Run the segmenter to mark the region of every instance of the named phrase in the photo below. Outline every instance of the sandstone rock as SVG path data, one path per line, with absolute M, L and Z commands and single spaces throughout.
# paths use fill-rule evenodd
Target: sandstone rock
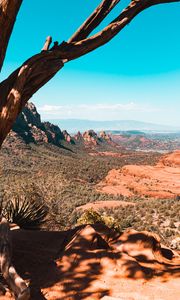
M 72 143 L 73 142 L 72 138 L 69 133 L 65 130 L 63 132 L 64 139 L 69 143 Z
M 77 141 L 83 141 L 83 137 L 80 131 L 78 131 L 77 134 L 74 135 L 74 139 Z
M 168 198 L 172 198 L 179 197 L 180 185 L 180 167 L 179 163 L 180 151 L 176 151 L 174 152 L 163 156 L 158 164 L 154 166 L 146 165 L 127 165 L 118 170 L 114 169 L 110 171 L 104 180 L 98 184 L 97 189 L 100 191 L 110 194 L 121 194 L 125 196 L 131 196 L 136 195 L 147 196 L 159 199 Z
M 99 137 L 105 140 L 112 141 L 111 136 L 104 131 L 102 131 L 99 133 Z
M 159 263 L 154 259 L 148 259 L 153 257 L 153 249 L 151 244 L 147 244 L 147 241 L 152 234 L 147 234 L 147 232 L 127 231 L 121 234 L 116 233 L 112 230 L 100 224 L 94 225 L 84 225 L 71 230 L 60 232 L 31 231 L 17 230 L 12 230 L 13 254 L 13 261 L 24 278 L 31 282 L 30 286 L 31 292 L 31 300 L 37 300 L 41 299 L 54 300 L 64 299 L 71 300 L 79 299 L 94 300 L 153 300 L 172 300 L 179 299 L 179 264 L 173 266 L 171 265 Z M 5 300 L 13 300 L 12 295 L 7 291 L 5 295 L 0 297 Z M 136 252 L 132 254 L 132 248 L 136 248 Z M 162 254 L 166 255 L 165 249 L 161 246 L 163 249 Z M 168 248 L 168 253 L 173 251 Z M 146 257 L 144 254 L 146 250 Z
M 96 134 L 94 130 L 89 130 L 83 133 L 83 138 L 85 142 L 89 144 L 98 145 L 99 141 L 99 139 L 97 133 Z
M 172 249 L 176 249 L 180 250 L 180 237 L 176 237 L 176 238 L 172 240 L 170 246 Z

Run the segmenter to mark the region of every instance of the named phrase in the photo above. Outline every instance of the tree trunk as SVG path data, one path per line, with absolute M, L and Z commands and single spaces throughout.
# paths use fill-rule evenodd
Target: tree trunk
M 165 3 L 179 2 L 180 0 L 132 0 L 128 6 L 109 24 L 102 30 L 92 36 L 88 37 L 92 32 L 104 19 L 120 0 L 103 0 L 91 15 L 80 27 L 68 41 L 62 43 L 56 47 L 49 49 L 52 40 L 48 36 L 42 52 L 32 57 L 0 84 L 0 147 L 12 127 L 14 122 L 26 103 L 36 91 L 40 89 L 47 82 L 63 67 L 64 63 L 70 60 L 75 59 L 92 51 L 108 42 L 116 35 L 140 13 L 147 8 L 153 5 Z M 18 300 L 26 300 L 30 299 L 30 294 L 25 282 L 19 276 L 11 263 L 11 236 L 8 221 L 4 218 L 0 218 L 0 270 Z M 22 0 L 0 0 L 0 72 L 2 67 L 10 37 Z
M 0 70 L 1 70 L 5 56 L 8 44 L 11 34 L 16 18 L 16 16 L 18 12 L 22 2 L 22 0 L 0 0 Z
M 147 8 L 153 5 L 164 3 L 179 2 L 180 0 L 132 0 L 128 6 L 122 11 L 116 19 L 115 19 L 101 31 L 89 37 L 88 36 L 96 27 L 109 13 L 116 5 L 120 1 L 116 0 L 103 0 L 102 2 L 94 12 L 69 40 L 68 42 L 63 42 L 55 47 L 49 48 L 51 41 L 51 37 L 48 37 L 42 52 L 32 57 L 28 60 L 18 69 L 14 72 L 4 81 L 0 85 L 0 146 L 10 130 L 18 115 L 32 95 L 46 83 L 63 67 L 64 63 L 77 58 L 88 53 L 105 44 L 111 40 L 116 35 L 140 13 Z M 13 23 L 19 7 L 22 1 L 18 0 L 0 0 L 0 17 L 2 14 L 2 19 L 6 20 L 2 12 L 3 12 L 2 8 L 4 3 L 8 4 L 12 11 L 12 16 L 10 18 L 10 23 Z M 5 35 L 6 43 L 1 45 L 0 46 L 0 56 L 4 45 L 6 45 L 9 32 L 7 34 L 5 29 Z M 18 2 L 18 6 L 14 5 Z M 1 34 L 1 26 L 0 28 L 0 36 Z
M 18 115 L 21 111 L 27 102 L 36 91 L 53 77 L 64 65 L 63 61 L 57 57 L 53 53 L 46 51 L 42 51 L 42 52 L 34 56 L 23 64 L 22 66 L 15 71 L 5 80 L 0 84 L 0 142 L 0 147 L 13 125 Z
M 11 262 L 12 245 L 11 240 L 11 234 L 9 224 L 7 220 L 3 217 L 2 216 L 0 223 L 0 271 L 7 282 L 10 288 L 13 292 L 16 300 L 29 300 L 30 298 L 30 293 L 29 289 L 26 284 L 23 280 L 17 273 Z

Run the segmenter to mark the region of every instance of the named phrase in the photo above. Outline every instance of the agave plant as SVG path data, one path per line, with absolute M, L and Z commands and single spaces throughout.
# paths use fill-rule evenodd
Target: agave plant
M 12 223 L 16 223 L 20 228 L 29 229 L 38 229 L 46 220 L 47 215 L 48 213 L 48 209 L 46 205 L 44 203 L 40 202 L 30 201 L 25 197 L 21 198 L 17 197 L 7 202 L 5 206 L 3 207 L 2 212 L 3 216 L 6 217 L 7 220 Z

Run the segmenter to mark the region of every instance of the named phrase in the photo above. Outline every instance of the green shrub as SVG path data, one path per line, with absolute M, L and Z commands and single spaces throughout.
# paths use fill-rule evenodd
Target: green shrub
M 98 213 L 100 212 L 95 211 L 92 209 L 88 209 L 83 213 L 77 221 L 77 225 L 89 224 L 93 224 L 100 223 L 105 225 L 110 228 L 112 228 L 118 231 L 122 230 L 121 229 L 119 225 L 116 221 L 113 216 L 110 216 L 104 213 L 102 214 Z

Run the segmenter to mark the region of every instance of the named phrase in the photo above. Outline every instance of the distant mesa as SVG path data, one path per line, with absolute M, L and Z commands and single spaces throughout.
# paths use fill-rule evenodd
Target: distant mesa
M 120 130 L 107 130 L 109 131 L 99 130 L 97 132 L 92 128 L 83 132 L 77 131 L 77 134 L 70 134 L 67 129 L 61 130 L 59 126 L 48 121 L 42 122 L 41 117 L 33 103 L 28 102 L 14 124 L 13 129 L 10 133 L 3 146 L 9 146 L 16 144 L 26 145 L 31 144 L 50 144 L 62 148 L 68 148 L 72 151 L 88 151 L 92 153 L 92 149 L 95 152 L 114 152 L 121 150 L 140 151 L 156 151 L 160 152 L 165 151 L 171 151 L 175 149 L 180 149 L 180 133 L 171 133 L 171 136 L 167 134 L 158 134 L 144 133 L 143 131 L 135 130 L 124 131 Z M 69 120 L 70 123 L 67 128 L 73 123 Z M 87 126 L 91 124 L 87 121 Z M 106 121 L 103 126 L 107 126 Z M 86 121 L 81 120 L 83 124 Z M 75 124 L 78 120 L 74 120 Z M 109 121 L 109 126 L 112 124 Z M 119 126 L 122 124 L 119 121 Z M 63 125 L 64 120 L 62 120 Z M 169 142 L 171 138 L 171 142 Z

